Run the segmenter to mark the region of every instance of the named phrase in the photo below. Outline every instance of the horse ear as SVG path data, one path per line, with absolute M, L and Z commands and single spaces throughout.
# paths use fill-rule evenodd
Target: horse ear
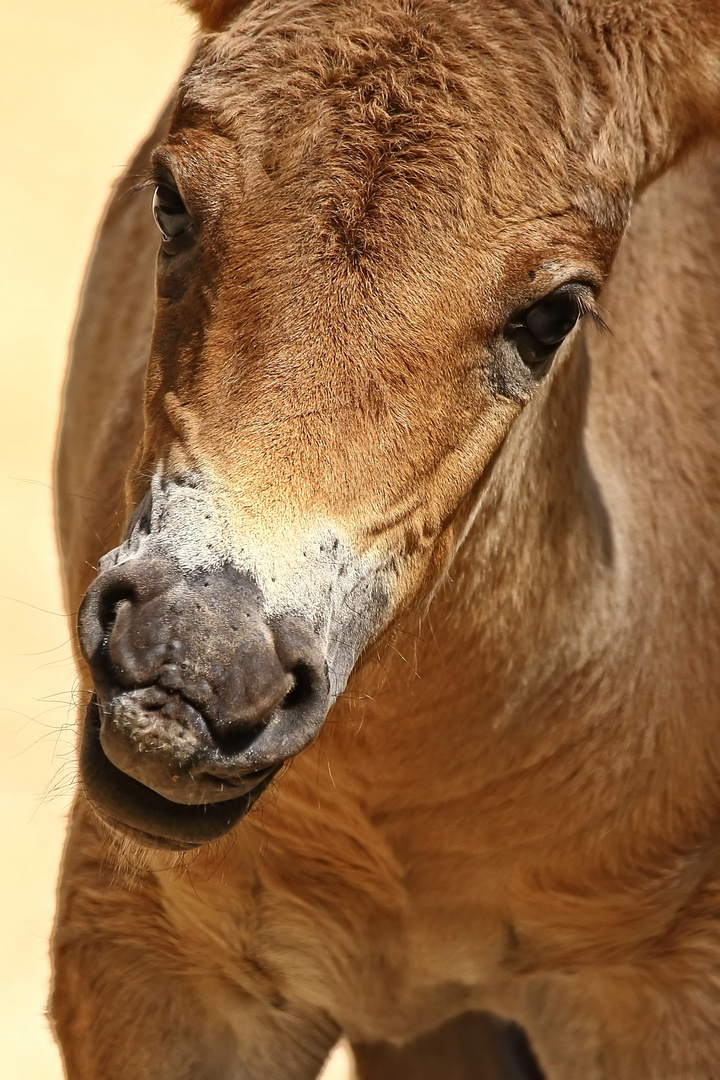
M 249 3 L 249 0 L 183 0 L 186 7 L 199 16 L 202 29 L 206 31 L 218 31 L 225 27 L 238 12 Z

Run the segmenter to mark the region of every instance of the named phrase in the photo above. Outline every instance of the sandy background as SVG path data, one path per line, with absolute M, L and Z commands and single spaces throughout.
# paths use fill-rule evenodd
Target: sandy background
M 63 1072 L 43 1015 L 48 980 L 47 941 L 53 913 L 55 880 L 73 777 L 74 675 L 58 580 L 52 522 L 51 460 L 66 349 L 82 275 L 95 227 L 110 186 L 151 122 L 188 53 L 195 23 L 167 0 L 0 0 L 0 41 L 4 47 L 0 76 L 0 251 L 0 758 L 0 1059 L 3 1076 L 17 1080 L 59 1080 Z M 327 1070 L 327 1080 L 342 1080 L 348 1073 L 338 1054 Z

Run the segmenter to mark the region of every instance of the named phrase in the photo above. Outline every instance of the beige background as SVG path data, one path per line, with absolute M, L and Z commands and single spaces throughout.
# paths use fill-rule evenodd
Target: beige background
M 52 451 L 67 342 L 85 261 L 107 192 L 158 109 L 186 57 L 195 23 L 167 0 L 0 0 L 0 252 L 0 734 L 0 1072 L 12 1080 L 59 1080 L 62 1070 L 43 1015 L 48 979 L 47 943 L 54 903 L 54 886 L 73 777 L 74 676 L 58 580 L 52 525 Z M 347 1075 L 340 1054 L 327 1071 L 337 1080 Z

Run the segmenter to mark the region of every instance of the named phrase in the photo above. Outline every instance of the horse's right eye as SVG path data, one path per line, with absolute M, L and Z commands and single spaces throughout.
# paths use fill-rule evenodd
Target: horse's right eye
M 192 221 L 185 205 L 180 195 L 176 189 L 164 183 L 159 183 L 156 188 L 153 199 L 153 214 L 165 244 L 169 244 L 183 236 L 190 234 L 192 229 Z

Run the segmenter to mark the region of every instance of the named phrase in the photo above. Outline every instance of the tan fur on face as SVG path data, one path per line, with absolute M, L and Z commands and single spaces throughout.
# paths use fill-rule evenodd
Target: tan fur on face
M 494 11 L 477 27 L 462 9 L 430 13 L 401 5 L 332 5 L 317 4 L 283 14 L 260 4 L 219 37 L 208 39 L 185 76 L 169 137 L 155 155 L 156 167 L 173 175 L 197 223 L 197 251 L 184 277 L 171 266 L 162 277 L 148 382 L 148 428 L 138 475 L 145 478 L 163 459 L 165 472 L 198 468 L 219 508 L 209 510 L 215 532 L 228 534 L 222 554 L 274 583 L 294 544 L 303 550 L 313 536 L 335 526 L 359 557 L 392 569 L 390 617 L 411 606 L 437 579 L 467 525 L 478 483 L 533 386 L 501 358 L 503 325 L 513 312 L 566 280 L 602 281 L 624 220 L 625 204 L 609 182 L 590 212 L 579 205 L 592 178 L 593 125 L 571 100 L 572 88 L 555 71 L 555 22 L 546 15 Z M 522 38 L 527 56 L 519 70 L 501 61 L 509 38 Z M 469 46 L 486 58 L 469 77 L 463 67 Z M 542 81 L 542 95 L 528 91 L 528 66 Z M 533 109 L 533 122 L 518 130 L 517 118 Z M 507 176 L 524 176 L 523 185 L 508 185 Z
M 76 608 L 94 563 L 115 543 L 158 461 L 180 479 L 200 470 L 226 512 L 228 550 L 251 534 L 257 549 L 287 549 L 293 526 L 328 514 L 364 553 L 419 538 L 414 571 L 407 570 L 382 644 L 363 656 L 317 742 L 292 761 L 233 835 L 181 860 L 118 848 L 78 794 L 60 888 L 53 1014 L 72 1080 L 311 1079 L 340 1031 L 357 1043 L 406 1042 L 467 1010 L 487 1008 L 525 1024 L 550 1080 L 715 1080 L 720 1052 L 719 828 L 720 448 L 720 163 L 715 150 L 655 179 L 717 123 L 718 9 L 714 3 L 528 2 L 427 4 L 251 6 L 227 32 L 207 41 L 184 84 L 171 132 L 163 121 L 150 144 L 163 146 L 207 221 L 201 271 L 180 301 L 158 309 L 142 433 L 139 422 L 150 336 L 155 232 L 145 194 L 118 195 L 103 227 L 78 329 L 60 450 L 61 493 L 60 524 L 69 607 Z M 487 342 L 528 283 L 542 295 L 560 273 L 607 276 L 602 302 L 612 335 L 584 327 L 535 391 L 507 397 L 489 377 Z M 150 165 L 146 147 L 124 183 L 129 188 Z M 645 187 L 621 243 L 629 200 Z M 362 1080 L 384 1078 L 366 1054 Z M 428 612 L 416 598 L 436 591 Z

